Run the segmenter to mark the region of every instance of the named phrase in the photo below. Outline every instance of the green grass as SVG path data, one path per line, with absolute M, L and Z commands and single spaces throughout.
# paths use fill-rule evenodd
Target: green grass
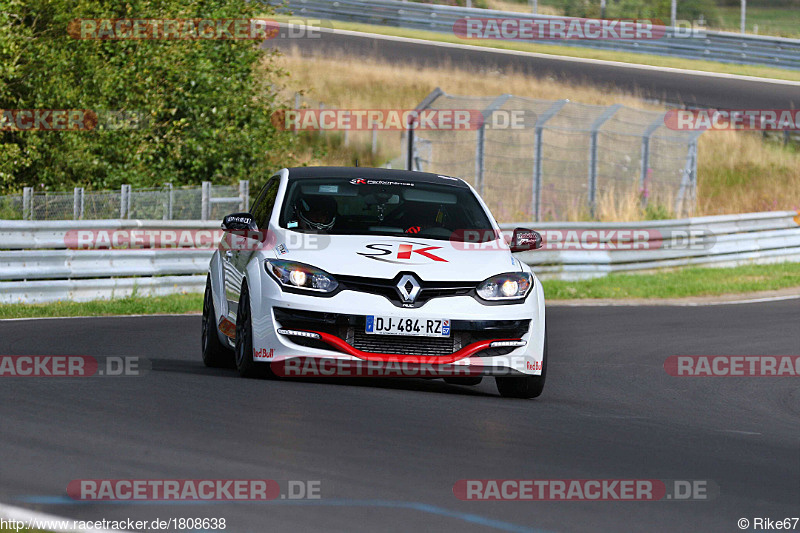
M 612 274 L 606 277 L 588 280 L 576 281 L 546 280 L 542 281 L 547 301 L 566 299 L 583 299 L 672 298 L 721 295 L 800 287 L 800 263 L 782 263 L 771 265 L 751 265 L 732 268 L 688 268 L 656 274 Z
M 203 294 L 177 294 L 173 295 L 152 297 L 135 297 L 107 300 L 98 300 L 87 302 L 68 302 L 62 301 L 43 304 L 0 304 L 0 318 L 53 317 L 152 314 L 182 314 L 202 311 Z
M 466 44 L 484 47 L 556 55 L 613 61 L 662 67 L 666 67 L 778 79 L 800 81 L 800 71 L 760 66 L 728 64 L 710 61 L 692 60 L 652 55 L 593 49 L 587 48 L 495 40 L 462 39 L 453 34 L 376 25 L 337 21 L 327 21 L 337 29 L 357 31 L 451 43 Z M 297 17 L 273 16 L 277 20 L 297 20 Z
M 800 38 L 800 9 L 794 9 L 790 7 L 747 7 L 747 33 L 753 33 L 755 24 L 758 24 L 758 34 L 763 35 Z M 718 7 L 721 20 L 721 28 L 712 28 L 736 32 L 740 31 L 740 7 L 732 6 Z
M 783 263 L 772 265 L 754 265 L 731 268 L 688 268 L 656 274 L 612 274 L 607 277 L 581 281 L 542 280 L 547 300 L 612 298 L 616 299 L 639 298 L 655 299 L 735 294 L 796 287 L 800 289 L 800 263 Z M 91 316 L 145 314 L 176 314 L 198 312 L 202 310 L 202 294 L 186 294 L 155 297 L 138 297 L 110 300 L 99 300 L 88 302 L 58 302 L 46 304 L 0 304 L 0 318 Z

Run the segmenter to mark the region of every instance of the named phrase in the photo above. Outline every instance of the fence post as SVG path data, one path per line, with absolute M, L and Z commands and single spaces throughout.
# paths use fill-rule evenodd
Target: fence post
M 162 218 L 165 220 L 172 220 L 173 192 L 173 187 L 171 182 L 169 182 L 164 185 L 164 191 L 163 210 L 164 212 Z
M 320 113 L 319 120 L 321 123 L 322 113 L 325 109 L 325 104 L 322 102 L 319 103 L 319 107 Z M 325 133 L 325 129 L 320 126 L 318 130 L 320 135 L 324 135 Z
M 248 209 L 249 203 L 249 180 L 239 180 L 240 211 L 245 213 Z
M 211 185 L 211 182 L 207 181 L 202 181 L 201 198 L 201 220 L 209 220 L 210 216 Z
M 130 212 L 131 204 L 131 186 L 126 184 L 121 185 L 120 198 L 120 219 L 129 219 L 131 214 Z
M 413 122 L 412 120 L 408 125 L 406 139 L 407 143 L 406 150 L 406 170 L 413 170 L 413 156 L 415 145 Z M 437 86 L 415 109 L 418 113 L 430 107 L 433 102 L 442 95 L 446 94 Z
M 648 201 L 648 194 L 646 190 L 646 181 L 648 173 L 650 167 L 649 163 L 650 159 L 650 141 L 653 134 L 660 126 L 664 124 L 666 113 L 662 113 L 647 127 L 642 136 L 641 159 L 640 187 L 641 195 L 641 207 L 646 208 Z
M 300 108 L 300 94 L 297 92 L 295 92 L 294 97 L 294 104 L 295 112 L 297 112 Z M 292 126 L 292 130 L 295 135 L 298 133 L 297 125 L 297 121 L 295 120 Z
M 487 122 L 496 110 L 497 110 L 513 95 L 507 94 L 503 94 L 494 99 L 486 108 L 482 110 L 482 121 L 477 131 L 476 148 L 476 177 L 475 181 L 479 194 L 483 197 L 484 191 L 485 155 L 485 127 Z
M 371 152 L 373 155 L 377 153 L 377 125 L 373 123 L 372 128 L 372 137 Z
M 594 122 L 591 127 L 590 148 L 590 161 L 588 175 L 588 201 L 591 217 L 594 218 L 596 213 L 597 172 L 598 163 L 597 150 L 597 142 L 599 129 L 622 105 L 616 104 L 607 108 Z
M 484 194 L 484 179 L 485 161 L 484 157 L 485 137 L 485 123 L 482 123 L 477 131 L 476 140 L 475 174 L 475 186 L 481 196 Z
M 84 189 L 81 187 L 75 187 L 73 193 L 73 220 L 78 220 L 83 218 L 84 214 Z
M 532 193 L 532 209 L 535 221 L 541 221 L 541 200 L 542 178 L 542 146 L 543 130 L 546 122 L 558 113 L 566 104 L 569 100 L 560 100 L 552 104 L 538 119 L 535 126 L 535 150 L 534 169 Z
M 413 170 L 414 137 L 414 133 L 413 122 L 410 122 L 408 126 L 406 138 L 406 147 L 407 151 L 406 158 L 406 170 Z
M 23 192 L 23 220 L 33 220 L 33 187 L 24 187 Z
M 344 129 L 343 137 L 344 135 L 343 143 L 344 141 L 344 146 L 349 146 L 349 134 L 350 126 L 351 126 L 349 121 L 350 117 L 350 115 L 349 111 L 343 115 L 347 117 L 346 126 Z

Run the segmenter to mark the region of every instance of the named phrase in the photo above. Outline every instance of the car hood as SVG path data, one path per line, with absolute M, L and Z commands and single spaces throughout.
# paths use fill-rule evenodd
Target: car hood
M 277 238 L 271 252 L 266 250 L 266 256 L 309 264 L 335 275 L 347 275 L 391 279 L 401 272 L 415 272 L 422 280 L 435 281 L 480 281 L 496 274 L 521 271 L 521 264 L 500 241 L 481 244 L 467 244 L 443 240 L 382 236 L 322 235 L 301 234 L 296 232 L 282 231 L 275 234 Z

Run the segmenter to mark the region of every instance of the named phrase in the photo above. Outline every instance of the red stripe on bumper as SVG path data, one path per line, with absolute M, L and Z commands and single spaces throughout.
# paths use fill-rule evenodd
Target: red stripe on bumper
M 374 361 L 415 363 L 428 364 L 448 364 L 472 356 L 485 349 L 489 348 L 491 343 L 501 341 L 518 341 L 522 339 L 494 339 L 475 342 L 468 345 L 448 356 L 421 356 L 397 354 L 390 354 L 367 352 L 362 351 L 350 345 L 343 340 L 330 334 L 311 330 L 296 330 L 299 331 L 307 331 L 320 335 L 321 340 L 334 347 L 339 351 L 343 352 L 363 360 Z

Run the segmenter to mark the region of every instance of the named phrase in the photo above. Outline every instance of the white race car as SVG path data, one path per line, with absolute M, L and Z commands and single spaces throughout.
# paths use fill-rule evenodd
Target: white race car
M 225 216 L 222 226 L 225 235 L 210 262 L 203 309 L 202 357 L 207 366 L 229 366 L 233 360 L 241 376 L 331 375 L 444 377 L 447 382 L 474 385 L 485 376 L 494 376 L 501 396 L 529 398 L 542 394 L 548 364 L 543 289 L 530 267 L 511 254 L 541 247 L 541 235 L 531 230 L 516 228 L 509 244 L 479 195 L 461 179 L 428 173 L 370 168 L 306 167 L 280 170 L 264 185 L 248 212 Z

